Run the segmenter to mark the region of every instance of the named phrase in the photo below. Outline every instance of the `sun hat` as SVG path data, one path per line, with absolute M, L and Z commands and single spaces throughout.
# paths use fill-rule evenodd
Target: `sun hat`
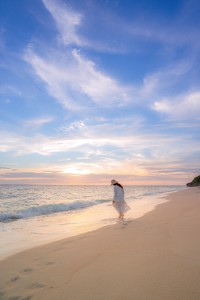
M 114 179 L 112 180 L 111 181 L 111 185 L 116 184 L 118 182 Z

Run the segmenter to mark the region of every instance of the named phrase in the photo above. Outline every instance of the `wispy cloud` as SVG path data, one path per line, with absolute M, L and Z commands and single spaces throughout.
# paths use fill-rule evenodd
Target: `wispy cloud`
M 130 102 L 133 92 L 133 88 L 121 85 L 119 82 L 107 74 L 98 69 L 94 62 L 82 56 L 80 52 L 75 49 L 68 52 L 68 54 L 60 60 L 60 53 L 56 52 L 52 53 L 53 60 L 41 57 L 35 53 L 31 47 L 28 47 L 25 53 L 24 58 L 33 68 L 37 76 L 46 84 L 49 94 L 56 98 L 58 102 L 62 104 L 66 108 L 72 110 L 82 109 L 87 106 L 91 106 L 91 103 L 105 106 L 109 106 L 115 104 L 120 105 L 124 105 L 124 103 Z
M 8 94 L 20 96 L 22 95 L 21 91 L 19 91 L 19 89 L 14 86 L 6 84 L 7 85 L 1 85 L 0 88 L 0 94 Z
M 50 138 L 40 135 L 35 136 L 33 137 L 12 135 L 7 133 L 1 134 L 3 139 L 1 142 L 0 151 L 4 152 L 9 151 L 14 151 L 18 155 L 23 155 L 35 153 L 42 155 L 49 155 L 55 153 L 67 152 L 73 150 L 77 150 L 84 149 L 83 147 L 87 146 L 91 148 L 92 147 L 99 147 L 111 145 L 121 145 L 122 141 L 119 137 L 111 140 L 108 138 L 103 138 L 99 139 L 98 137 L 94 138 L 68 138 L 60 137 L 62 138 L 56 137 L 50 137 Z M 123 139 L 123 143 L 129 144 L 129 140 Z
M 60 38 L 62 42 L 66 45 L 68 45 L 72 44 L 78 46 L 82 46 L 86 44 L 84 40 L 77 31 L 81 24 L 82 16 L 81 14 L 73 10 L 68 6 L 62 2 L 58 2 L 53 0 L 42 0 L 44 5 L 51 15 L 55 21 L 60 34 Z
M 139 129 L 145 126 L 145 118 L 138 115 L 133 114 L 129 117 L 118 117 L 99 119 L 94 117 L 82 119 L 69 123 L 66 125 L 64 124 L 57 129 L 57 133 L 70 137 L 72 136 L 75 137 L 79 136 L 87 138 L 108 137 L 108 139 L 112 139 L 112 137 L 128 137 L 138 132 Z M 129 125 L 127 128 L 127 123 Z
M 179 61 L 171 64 L 161 70 L 152 73 L 145 76 L 143 85 L 141 88 L 141 93 L 144 98 L 161 94 L 165 93 L 169 93 L 169 88 L 172 88 L 176 86 L 181 82 L 186 81 L 185 78 L 188 74 L 192 68 L 193 64 L 193 60 L 185 60 L 183 61 Z
M 179 95 L 175 97 L 171 97 L 170 99 L 167 98 L 160 101 L 154 103 L 152 107 L 155 110 L 159 112 L 163 113 L 176 120 L 185 119 L 193 119 L 200 120 L 200 93 L 199 91 L 195 91 L 187 94 Z
M 126 135 L 119 136 L 118 134 L 114 135 L 104 129 L 104 137 L 99 136 L 99 127 L 91 128 L 86 122 L 80 121 L 69 125 L 69 132 L 65 132 L 64 136 L 47 137 L 42 135 L 28 136 L 17 136 L 7 132 L 1 133 L 1 150 L 12 153 L 15 157 L 15 163 L 21 157 L 31 157 L 34 153 L 34 169 L 26 168 L 23 170 L 19 167 L 15 171 L 6 170 L 2 170 L 1 174 L 2 178 L 16 180 L 21 178 L 29 180 L 34 179 L 39 179 L 46 180 L 54 178 L 58 181 L 66 176 L 84 176 L 85 180 L 81 177 L 80 183 L 87 182 L 91 175 L 104 177 L 117 175 L 127 180 L 129 176 L 133 176 L 132 180 L 134 181 L 139 178 L 142 180 L 150 180 L 157 177 L 162 178 L 172 178 L 177 176 L 179 179 L 184 177 L 184 168 L 188 169 L 187 176 L 189 172 L 197 172 L 199 167 L 196 160 L 199 155 L 199 142 L 191 136 L 181 134 L 177 137 L 170 134 L 160 132 L 155 130 L 154 133 L 148 132 L 144 133 L 135 131 L 132 136 L 128 131 Z M 70 136 L 70 131 L 78 130 L 80 136 L 84 133 L 89 136 L 79 137 L 75 135 L 74 137 Z M 53 164 L 52 159 L 59 152 L 60 160 L 56 159 Z M 41 169 L 41 159 L 36 159 L 41 156 L 45 156 L 45 162 L 43 161 Z
M 118 131 L 114 134 L 109 131 L 104 130 L 104 135 L 99 135 L 100 131 L 98 127 L 93 130 L 85 126 L 84 132 L 85 130 L 86 135 L 80 136 L 73 136 L 69 135 L 49 137 L 43 135 L 27 136 L 19 136 L 6 132 L 1 132 L 1 151 L 13 151 L 17 155 L 29 155 L 35 153 L 41 155 L 52 155 L 55 153 L 70 153 L 75 150 L 78 156 L 85 157 L 86 154 L 91 153 L 90 158 L 95 160 L 95 156 L 100 157 L 111 157 L 117 159 L 122 158 L 133 159 L 142 161 L 146 158 L 151 160 L 158 158 L 165 160 L 169 157 L 180 155 L 180 153 L 187 153 L 192 144 L 193 153 L 194 152 L 199 150 L 198 141 L 192 141 L 192 137 L 187 137 L 187 146 L 186 143 L 185 137 L 182 133 L 179 137 L 157 132 L 152 133 L 148 132 L 144 133 L 140 132 L 134 132 L 133 137 L 129 131 L 125 136 L 125 129 L 120 136 Z
M 66 46 L 70 46 L 82 48 L 97 49 L 95 50 L 106 52 L 121 52 L 123 48 L 119 44 L 115 43 L 117 45 L 113 46 L 110 37 L 112 37 L 114 33 L 113 30 L 110 30 L 109 22 L 105 20 L 105 11 L 102 12 L 102 7 L 97 5 L 97 7 L 93 2 L 92 7 L 96 11 L 87 11 L 87 15 L 77 10 L 73 9 L 73 5 L 66 4 L 64 1 L 46 0 L 42 0 L 45 7 L 48 11 L 53 19 L 56 25 L 58 32 L 57 38 L 60 43 Z M 93 33 L 90 37 L 90 30 L 98 24 L 102 28 L 97 32 L 95 29 L 95 37 Z M 108 32 L 109 37 L 105 44 L 105 33 L 103 40 L 99 35 L 100 31 Z M 106 19 L 110 21 L 111 14 Z M 105 28 L 102 27 L 104 23 L 106 23 Z M 86 4 L 86 8 L 90 7 Z M 94 14 L 96 15 L 94 20 Z
M 54 119 L 54 117 L 50 116 L 45 116 L 43 117 L 42 117 L 26 120 L 22 122 L 24 126 L 29 128 L 38 129 L 42 126 L 46 124 L 51 123 Z

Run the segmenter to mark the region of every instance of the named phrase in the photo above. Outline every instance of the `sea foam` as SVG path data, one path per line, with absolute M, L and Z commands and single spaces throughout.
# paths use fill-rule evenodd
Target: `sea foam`
M 16 212 L 2 213 L 0 215 L 0 222 L 4 221 L 13 221 L 19 219 L 24 219 L 31 218 L 36 216 L 47 215 L 60 212 L 71 211 L 87 208 L 91 206 L 97 205 L 102 203 L 109 202 L 108 200 L 96 200 L 94 201 L 76 201 L 69 203 L 52 204 L 37 206 L 30 207 L 26 209 L 15 211 Z

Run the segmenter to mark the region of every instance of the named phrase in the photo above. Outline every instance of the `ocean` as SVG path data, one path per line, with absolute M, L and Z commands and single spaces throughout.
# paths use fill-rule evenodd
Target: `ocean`
M 112 205 L 113 190 L 113 186 L 86 186 L 22 185 L 0 185 L 0 259 L 3 259 L 10 255 L 29 248 L 61 239 L 77 235 L 94 230 L 107 225 L 111 225 L 116 223 L 118 215 Z M 184 189 L 186 186 L 125 186 L 124 188 L 126 201 L 131 208 L 125 216 L 128 221 L 142 216 L 153 209 L 159 204 L 166 201 L 165 196 L 169 193 Z

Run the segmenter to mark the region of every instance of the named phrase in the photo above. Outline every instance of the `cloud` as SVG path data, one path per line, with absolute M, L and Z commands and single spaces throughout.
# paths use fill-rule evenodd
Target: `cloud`
M 192 153 L 199 151 L 199 146 L 198 141 L 193 141 L 191 136 L 185 137 L 184 133 L 179 133 L 179 136 L 169 134 L 160 131 L 154 127 L 153 133 L 143 128 L 139 122 L 135 127 L 132 123 L 128 129 L 124 126 L 119 127 L 120 120 L 114 120 L 114 124 L 100 125 L 95 125 L 81 121 L 73 122 L 66 128 L 61 128 L 59 135 L 50 137 L 39 134 L 32 136 L 19 136 L 15 134 L 7 132 L 1 132 L 0 150 L 3 152 L 11 152 L 16 156 L 36 154 L 44 156 L 50 156 L 49 160 L 57 153 L 69 155 L 73 159 L 85 160 L 86 159 L 92 162 L 107 158 L 111 158 L 115 161 L 120 160 L 133 160 L 135 164 L 140 162 L 143 164 L 145 160 L 156 161 L 168 161 L 172 158 L 177 156 L 181 157 L 192 149 Z
M 168 97 L 171 89 L 176 88 L 177 85 L 184 82 L 186 89 L 188 78 L 185 77 L 189 74 L 194 62 L 192 59 L 183 60 L 173 64 L 163 70 L 157 71 L 153 73 L 144 75 L 144 81 L 137 85 L 126 85 L 121 83 L 107 72 L 103 71 L 90 59 L 84 56 L 81 51 L 71 48 L 76 46 L 83 47 L 90 45 L 89 38 L 87 40 L 81 36 L 80 32 L 87 34 L 89 32 L 80 29 L 84 27 L 85 20 L 84 15 L 76 11 L 64 3 L 51 0 L 43 0 L 44 5 L 55 21 L 62 41 L 65 45 L 65 54 L 62 47 L 58 50 L 46 49 L 45 55 L 38 54 L 34 51 L 33 47 L 29 45 L 25 52 L 24 58 L 33 68 L 35 73 L 46 86 L 49 94 L 52 96 L 66 109 L 74 111 L 80 111 L 87 110 L 96 106 L 106 107 L 117 106 L 131 106 L 139 103 L 150 108 L 152 103 L 164 97 Z M 108 21 L 108 12 L 106 12 L 106 19 L 107 25 L 114 22 L 121 28 L 118 33 L 115 25 L 115 35 L 123 36 L 122 32 L 124 32 L 128 41 L 130 33 L 143 39 L 149 38 L 163 40 L 172 38 L 173 34 L 178 35 L 172 32 L 173 26 L 167 29 L 161 25 L 158 29 L 157 23 L 147 18 L 146 23 L 141 25 L 141 21 L 137 17 L 134 24 L 128 23 L 111 12 L 111 20 Z M 92 45 L 96 44 L 96 40 L 93 36 Z M 90 16 L 87 17 L 91 23 Z M 89 14 L 89 11 L 84 10 Z M 183 17 L 179 16 L 180 20 Z
M 49 174 L 44 172 L 45 173 L 34 171 L 36 172 L 24 171 L 19 171 L 15 172 L 11 172 L 13 173 L 8 172 L 1 174 L 0 175 L 1 178 L 5 178 L 3 177 L 10 178 L 24 178 L 29 179 L 40 178 L 44 179 L 51 178 L 55 178 L 55 175 L 56 173 Z
M 113 35 L 116 35 L 116 31 L 110 30 L 110 22 L 111 15 L 107 16 L 105 10 L 102 11 L 102 6 L 96 6 L 96 3 L 92 3 L 92 11 L 89 10 L 90 4 L 85 6 L 84 14 L 75 10 L 70 6 L 63 1 L 47 0 L 42 0 L 45 7 L 48 11 L 55 22 L 56 26 L 58 30 L 58 39 L 60 43 L 68 47 L 73 46 L 71 47 L 87 48 L 94 49 L 99 51 L 108 52 L 121 52 L 120 48 L 122 48 L 117 41 L 114 46 L 112 45 Z M 100 30 L 95 30 L 93 33 L 93 28 L 98 26 Z M 116 23 L 111 25 L 112 29 L 116 27 Z M 108 33 L 108 37 L 105 44 L 105 37 Z M 95 19 L 93 18 L 95 13 Z
M 131 101 L 133 92 L 133 88 L 121 85 L 117 80 L 99 70 L 98 69 L 94 62 L 82 56 L 80 52 L 75 49 L 71 51 L 70 49 L 65 56 L 59 52 L 51 53 L 51 57 L 49 59 L 39 56 L 33 51 L 32 47 L 28 47 L 25 52 L 24 60 L 32 66 L 37 76 L 46 84 L 49 94 L 55 98 L 65 108 L 71 110 L 79 110 L 95 104 L 105 106 L 110 106 L 114 104 L 121 106 Z
M 92 61 L 85 58 L 76 50 L 73 51 L 73 56 L 78 66 L 78 70 L 80 74 L 77 79 L 80 89 L 80 91 L 87 95 L 91 99 L 98 104 L 102 104 L 106 105 L 107 103 L 112 104 L 126 102 L 130 100 L 130 96 L 131 88 L 123 86 L 110 76 L 98 70 L 96 66 Z
M 164 99 L 160 101 L 155 102 L 152 107 L 155 111 L 166 114 L 167 115 L 173 119 L 179 120 L 182 119 L 193 119 L 200 120 L 200 91 L 196 91 L 183 95 L 179 95 L 175 97 Z
M 59 3 L 55 1 L 51 0 L 42 0 L 45 7 L 49 12 L 55 21 L 58 29 L 60 33 L 60 38 L 65 45 L 68 45 L 73 44 L 77 46 L 82 46 L 86 44 L 86 42 L 80 36 L 77 32 L 78 27 L 80 27 L 82 18 L 82 16 L 80 13 L 76 12 L 70 8 L 70 7 L 65 4 L 61 2 Z
M 186 82 L 186 83 L 183 88 L 187 88 L 188 77 L 186 80 L 186 78 L 191 70 L 193 65 L 193 60 L 189 59 L 185 60 L 184 58 L 184 61 L 180 60 L 170 64 L 165 68 L 161 70 L 148 74 L 144 77 L 143 86 L 141 86 L 141 96 L 145 99 L 156 95 L 158 96 L 165 93 L 166 94 L 170 92 L 169 88 L 172 88 L 171 89 L 181 83 L 182 84 Z
M 58 63 L 54 62 L 55 58 L 52 54 L 53 60 L 45 58 L 40 57 L 39 55 L 35 54 L 31 47 L 28 47 L 25 52 L 24 58 L 26 62 L 30 64 L 33 68 L 36 74 L 46 85 L 49 94 L 55 98 L 56 98 L 59 103 L 65 108 L 69 109 L 74 110 L 78 109 L 79 107 L 74 100 L 75 96 L 71 85 L 72 81 L 70 77 L 71 69 L 73 69 L 70 63 L 70 59 L 66 56 L 66 60 L 63 62 L 64 68 L 58 59 Z
M 28 166 L 31 166 L 32 154 L 34 154 L 34 170 L 27 168 L 22 169 L 18 166 L 16 171 L 12 172 L 4 170 L 1 173 L 3 178 L 8 180 L 12 178 L 28 180 L 35 179 L 47 180 L 53 178 L 57 179 L 58 184 L 62 178 L 70 178 L 70 176 L 79 176 L 83 179 L 82 183 L 85 182 L 82 176 L 88 176 L 89 180 L 92 175 L 107 176 L 118 176 L 122 177 L 131 176 L 145 180 L 158 176 L 160 179 L 165 177 L 167 178 L 175 176 L 184 177 L 184 168 L 188 169 L 188 172 L 197 172 L 199 166 L 197 163 L 199 155 L 199 144 L 198 140 L 194 140 L 192 135 L 185 134 L 185 130 L 177 136 L 170 133 L 161 132 L 154 127 L 153 133 L 146 129 L 144 133 L 139 122 L 138 128 L 133 132 L 134 126 L 128 130 L 124 127 L 122 132 L 119 135 L 118 126 L 120 123 L 120 119 L 115 119 L 114 124 L 110 123 L 110 131 L 101 128 L 97 125 L 93 126 L 92 122 L 81 120 L 69 124 L 68 131 L 60 131 L 61 136 L 48 137 L 43 135 L 27 136 L 18 136 L 8 132 L 1 133 L 2 138 L 0 143 L 5 151 L 10 153 L 15 162 L 19 162 L 27 156 L 29 161 Z M 41 162 L 40 156 L 46 156 Z M 31 175 L 32 171 L 35 174 Z M 115 125 L 117 129 L 115 132 Z
M 49 138 L 41 135 L 38 135 L 34 137 L 19 136 L 5 135 L 0 146 L 0 151 L 4 152 L 13 151 L 18 155 L 24 155 L 36 153 L 42 155 L 49 155 L 55 153 L 59 153 L 73 151 L 77 150 L 78 151 L 84 151 L 84 147 L 93 148 L 106 146 L 111 145 L 116 146 L 122 144 L 122 139 L 116 138 L 111 140 L 108 138 L 97 138 L 99 137 L 93 138 L 65 138 L 53 137 Z M 129 144 L 129 140 L 123 139 L 123 144 Z
M 42 117 L 26 120 L 22 122 L 24 126 L 30 128 L 30 127 L 35 129 L 39 129 L 42 126 L 46 124 L 51 123 L 54 119 L 54 117 L 50 116 L 45 116 L 43 117 Z
M 7 167 L 1 167 L 0 165 L 0 170 L 11 170 L 13 168 Z
M 4 95 L 5 94 L 20 96 L 22 96 L 21 90 L 20 92 L 19 89 L 14 86 L 12 86 L 7 84 L 5 85 L 1 85 L 0 88 L 0 94 Z
M 57 132 L 62 135 L 66 135 L 69 137 L 74 136 L 72 137 L 77 137 L 94 138 L 108 137 L 110 140 L 114 137 L 128 137 L 137 132 L 141 128 L 145 125 L 145 118 L 141 116 L 137 115 L 132 115 L 129 117 L 116 117 L 99 119 L 94 117 L 77 120 L 67 124 L 67 125 L 64 124 L 57 129 Z M 126 125 L 129 124 L 129 126 Z

